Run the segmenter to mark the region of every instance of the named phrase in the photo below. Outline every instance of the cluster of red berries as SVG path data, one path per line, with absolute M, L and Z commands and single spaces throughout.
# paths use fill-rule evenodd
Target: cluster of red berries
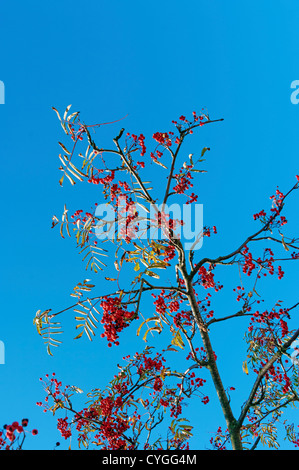
M 67 439 L 72 436 L 71 428 L 69 423 L 68 422 L 68 418 L 66 417 L 64 418 L 58 418 L 57 423 L 57 428 L 61 434 L 61 436 Z
M 179 118 L 180 124 L 178 124 L 178 122 L 174 120 L 171 122 L 177 126 L 181 127 L 183 125 L 180 123 L 185 123 L 189 127 L 198 122 L 199 120 L 199 124 L 200 126 L 204 124 L 204 116 L 202 115 L 198 116 L 195 110 L 192 114 L 193 116 L 193 121 L 189 121 L 186 117 L 187 116 L 181 115 Z M 192 129 L 190 132 L 192 133 Z
M 192 324 L 192 318 L 191 311 L 180 311 L 174 316 L 173 321 L 176 327 L 180 328 L 182 326 L 191 326 Z
M 192 204 L 192 203 L 197 201 L 198 197 L 198 195 L 197 195 L 192 192 L 190 196 L 188 196 L 189 198 L 187 202 L 185 203 L 188 204 Z
M 266 212 L 263 210 L 260 211 L 260 212 L 253 215 L 254 220 L 256 220 L 263 217 L 263 218 L 266 217 Z
M 206 227 L 203 228 L 203 236 L 205 236 L 210 237 L 211 235 L 211 229 L 212 228 L 204 226 Z M 217 234 L 217 230 L 216 226 L 213 226 L 212 229 L 213 233 L 216 234 Z
M 168 245 L 164 250 L 164 255 L 163 259 L 165 262 L 170 261 L 175 257 L 176 251 L 174 246 L 172 245 Z
M 101 184 L 105 186 L 109 185 L 114 179 L 115 177 L 115 171 L 112 170 L 106 177 L 100 178 L 98 175 L 97 177 L 93 174 L 88 180 L 89 183 L 95 184 L 97 185 L 101 183 Z M 104 170 L 99 170 L 98 173 L 102 173 L 103 171 Z
M 174 313 L 179 311 L 180 305 L 182 301 L 181 299 L 177 300 L 172 298 L 173 294 L 171 292 L 168 294 L 165 293 L 165 290 L 162 289 L 159 295 L 152 294 L 152 297 L 155 299 L 153 303 L 154 303 L 156 311 L 156 313 L 163 316 L 166 312 L 168 309 L 170 313 Z M 182 313 L 178 313 L 174 316 L 174 320 L 177 324 L 176 327 L 180 323 L 181 319 L 185 317 L 183 311 Z M 188 318 L 189 320 L 189 315 Z
M 244 248 L 242 252 L 242 254 L 244 258 L 244 263 L 242 268 L 243 272 L 249 276 L 253 273 L 252 272 L 255 268 L 256 267 L 254 262 L 253 261 L 253 257 L 251 253 L 249 252 L 249 248 L 246 246 L 244 246 Z
M 157 162 L 159 157 L 159 160 L 162 156 L 163 154 L 164 153 L 156 149 L 155 152 L 151 152 L 151 154 L 150 155 L 153 161 L 156 162 Z
M 20 423 L 17 421 L 12 422 L 10 425 L 5 424 L 3 427 L 3 431 L 0 431 L 0 449 L 3 448 L 7 450 L 12 448 L 12 445 L 17 442 L 20 435 L 25 436 L 26 430 L 25 429 L 28 425 L 29 420 L 27 418 L 23 418 Z M 30 432 L 34 436 L 38 434 L 38 429 L 34 429 Z
M 172 144 L 172 142 L 170 136 L 174 134 L 172 132 L 166 133 L 157 132 L 153 134 L 153 139 L 155 140 L 161 145 L 170 147 Z
M 191 171 L 183 172 L 183 168 L 181 168 L 180 173 L 174 175 L 175 180 L 176 178 L 177 183 L 173 188 L 174 191 L 178 194 L 183 194 L 191 187 L 194 185 L 190 182 L 193 178 L 190 172 Z M 191 165 L 187 166 L 187 168 L 191 168 L 193 166 Z
M 139 145 L 141 150 L 140 156 L 144 156 L 146 152 L 146 147 L 144 142 L 145 140 L 145 138 L 143 134 L 141 134 L 138 136 L 134 134 L 133 134 L 128 133 L 126 134 L 128 138 L 131 137 L 133 141 L 133 146 Z
M 139 355 L 138 357 L 139 361 L 138 368 L 137 373 L 138 371 L 139 376 L 143 376 L 145 374 L 149 374 L 154 375 L 163 370 L 164 366 L 163 367 L 163 362 L 165 362 L 165 358 L 160 354 L 157 353 L 155 357 L 153 358 L 144 354 Z
M 82 141 L 83 139 L 83 134 L 86 132 L 84 127 L 81 124 L 80 126 L 78 130 L 78 131 L 75 132 L 75 129 L 73 125 L 71 124 L 69 124 L 70 131 L 71 133 L 71 137 L 73 141 L 77 141 L 76 140 Z
M 210 403 L 208 402 L 210 401 L 208 396 L 204 396 L 201 401 L 202 401 L 203 405 L 204 404 Z
M 119 338 L 119 334 L 124 328 L 128 327 L 130 323 L 135 317 L 135 312 L 133 311 L 129 312 L 126 307 L 122 305 L 120 298 L 106 297 L 100 304 L 103 310 L 103 314 L 101 322 L 104 326 L 104 333 L 102 333 L 101 337 L 106 337 L 108 341 L 108 347 L 111 347 L 114 342 L 115 346 L 120 344 L 117 340 Z
M 197 378 L 194 372 L 192 372 L 189 378 L 191 386 L 195 386 L 197 388 L 204 386 L 204 385 L 206 382 L 206 380 L 198 377 Z
M 205 289 L 210 288 L 215 288 L 216 290 L 216 287 L 214 279 L 214 275 L 211 271 L 207 271 L 207 269 L 203 266 L 201 266 L 198 271 L 198 273 L 201 279 L 200 280 L 201 284 Z
M 205 348 L 203 347 L 198 348 L 198 347 L 194 349 L 194 353 L 192 352 L 188 352 L 190 353 L 186 356 L 186 360 L 195 359 L 194 354 L 198 355 L 199 352 L 200 356 L 199 358 L 197 355 L 197 360 L 204 361 L 206 361 L 207 358 Z

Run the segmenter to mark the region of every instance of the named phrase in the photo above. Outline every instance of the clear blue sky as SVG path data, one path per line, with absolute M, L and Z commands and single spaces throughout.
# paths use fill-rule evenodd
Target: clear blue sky
M 84 266 L 71 241 L 60 239 L 58 231 L 50 230 L 52 214 L 60 215 L 65 202 L 73 209 L 88 209 L 93 202 L 85 189 L 59 186 L 58 140 L 62 140 L 62 132 L 51 106 L 64 110 L 68 103 L 81 112 L 86 123 L 110 121 L 129 115 L 122 124 L 129 132 L 142 133 L 149 138 L 155 130 L 170 130 L 171 120 L 206 106 L 212 118 L 224 118 L 223 123 L 205 127 L 193 144 L 212 147 L 205 168 L 210 172 L 199 181 L 199 197 L 204 206 L 204 222 L 218 227 L 219 237 L 202 249 L 213 256 L 227 252 L 255 228 L 251 215 L 265 207 L 278 184 L 282 190 L 290 188 L 298 171 L 299 141 L 299 106 L 290 103 L 291 82 L 299 78 L 298 53 L 299 4 L 296 0 L 207 1 L 193 0 L 185 3 L 174 0 L 144 2 L 91 0 L 84 3 L 75 0 L 29 1 L 2 2 L 0 13 L 0 34 L 1 46 L 0 79 L 5 83 L 5 104 L 0 106 L 1 204 L 1 297 L 0 338 L 5 344 L 5 365 L 0 365 L 0 424 L 28 416 L 31 427 L 39 428 L 39 436 L 28 440 L 28 448 L 51 448 L 60 437 L 55 428 L 55 420 L 34 405 L 44 397 L 38 378 L 53 371 L 66 383 L 77 385 L 85 391 L 104 384 L 114 372 L 112 365 L 119 361 L 124 351 L 133 347 L 123 338 L 123 349 L 110 351 L 100 340 L 91 343 L 86 339 L 74 343 L 72 339 L 75 335 L 73 314 L 64 320 L 64 343 L 52 358 L 48 356 L 32 324 L 34 314 L 39 309 L 67 307 L 71 300 L 69 294 L 75 285 L 86 277 Z M 276 292 L 292 304 L 297 301 L 297 269 L 292 265 L 289 276 L 280 283 Z M 205 431 L 211 433 L 217 429 L 218 421 L 212 405 L 199 409 L 198 419 L 205 422 Z M 289 230 L 298 231 L 298 194 L 290 200 L 289 213 L 294 215 Z M 228 355 L 223 364 L 226 384 L 237 386 Z M 230 340 L 215 328 L 219 351 Z M 242 393 L 249 389 L 252 379 L 241 377 Z M 238 406 L 245 397 L 236 392 L 234 406 Z M 97 139 L 109 129 L 102 127 Z M 241 376 L 242 355 L 237 373 Z M 200 442 L 200 447 L 209 444 L 207 439 Z M 293 411 L 294 418 L 298 423 L 298 411 Z M 274 293 L 268 286 L 270 297 Z M 102 290 L 109 288 L 103 283 Z

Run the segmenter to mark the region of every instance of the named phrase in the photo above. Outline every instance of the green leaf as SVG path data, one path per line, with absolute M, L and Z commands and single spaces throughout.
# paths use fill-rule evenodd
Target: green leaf
M 206 151 L 210 151 L 210 148 L 206 147 L 205 146 L 202 150 L 201 155 L 201 157 L 203 157 Z

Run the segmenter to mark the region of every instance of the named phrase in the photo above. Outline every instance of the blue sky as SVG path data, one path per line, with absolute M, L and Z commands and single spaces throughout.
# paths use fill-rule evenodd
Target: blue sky
M 204 220 L 207 225 L 217 225 L 219 236 L 203 248 L 203 253 L 225 254 L 255 228 L 251 215 L 265 207 L 278 184 L 282 191 L 291 186 L 298 171 L 299 143 L 298 139 L 299 107 L 291 103 L 291 81 L 299 79 L 298 60 L 298 34 L 299 6 L 296 0 L 235 1 L 231 0 L 190 1 L 185 5 L 177 0 L 158 2 L 89 1 L 85 4 L 78 1 L 54 0 L 50 3 L 34 1 L 7 2 L 1 5 L 0 24 L 1 53 L 0 78 L 5 84 L 5 105 L 0 105 L 1 205 L 1 294 L 0 339 L 5 343 L 5 365 L 0 365 L 0 423 L 28 417 L 32 427 L 39 428 L 39 436 L 28 440 L 28 448 L 51 448 L 59 438 L 53 417 L 44 413 L 34 404 L 44 397 L 38 378 L 54 371 L 64 382 L 77 385 L 85 391 L 104 383 L 114 374 L 113 366 L 124 353 L 109 349 L 99 340 L 89 344 L 87 339 L 74 343 L 74 322 L 70 314 L 64 324 L 64 344 L 52 358 L 48 356 L 31 323 L 37 309 L 68 307 L 71 300 L 69 295 L 75 285 L 86 277 L 86 272 L 72 242 L 60 238 L 58 232 L 50 229 L 52 214 L 61 215 L 64 202 L 72 209 L 88 209 L 95 201 L 96 193 L 87 188 L 59 186 L 58 142 L 63 136 L 52 106 L 64 110 L 69 103 L 90 123 L 112 121 L 129 115 L 120 125 L 101 128 L 97 135 L 98 141 L 123 126 L 130 132 L 143 134 L 149 138 L 156 130 L 171 130 L 171 120 L 206 106 L 212 118 L 225 118 L 222 123 L 205 127 L 188 145 L 193 152 L 205 146 L 212 147 L 205 166 L 208 171 L 198 182 L 199 202 L 204 203 Z M 292 304 L 296 302 L 296 267 L 291 265 L 289 277 L 280 282 L 276 292 Z M 297 194 L 289 201 L 290 233 L 297 233 Z M 218 426 L 216 413 L 207 408 L 200 411 L 200 417 L 210 418 L 205 430 L 212 433 Z M 225 378 L 231 386 L 235 373 L 228 359 L 222 364 Z M 219 329 L 215 334 L 219 347 L 227 345 L 227 339 Z M 132 348 L 132 343 L 123 338 L 123 351 Z M 251 383 L 241 378 L 244 392 Z M 244 396 L 236 395 L 236 408 Z M 266 286 L 270 297 L 274 294 L 270 286 Z M 101 282 L 101 289 L 111 288 Z M 293 411 L 295 422 L 299 412 Z

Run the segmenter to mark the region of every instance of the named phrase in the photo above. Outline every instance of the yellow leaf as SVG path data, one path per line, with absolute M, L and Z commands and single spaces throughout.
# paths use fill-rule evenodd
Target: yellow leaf
M 247 361 L 245 360 L 243 363 L 242 369 L 244 370 L 242 371 L 248 375 L 249 372 L 248 369 Z
M 182 349 L 183 349 L 185 345 L 184 344 L 183 339 L 182 341 L 181 335 L 179 331 L 177 331 L 175 335 L 174 336 L 174 337 L 171 342 L 171 344 L 175 345 L 181 348 Z
M 140 270 L 140 266 L 138 262 L 135 264 L 134 271 L 139 271 Z
M 154 279 L 158 279 L 160 278 L 157 274 L 152 271 L 147 270 L 145 274 L 146 274 L 150 276 L 156 278 Z
M 144 341 L 147 342 L 146 338 L 149 332 L 157 331 L 160 334 L 162 330 L 162 328 L 158 326 L 154 327 L 152 327 L 147 330 L 144 335 L 143 338 Z
M 61 142 L 58 142 L 58 143 L 65 152 L 69 155 L 71 155 L 71 152 L 68 150 L 66 148 Z
M 56 113 L 60 121 L 61 121 L 61 119 L 60 115 L 58 111 L 55 107 L 52 107 L 52 108 Z
M 260 298 L 260 296 L 257 292 L 255 288 L 253 290 Z
M 82 337 L 83 333 L 83 329 L 82 332 L 77 335 L 74 339 L 78 339 Z
M 283 246 L 286 251 L 289 251 L 289 248 L 286 244 L 284 240 L 284 238 L 283 234 L 281 234 L 282 238 L 282 242 Z
M 157 316 L 153 317 L 151 317 L 142 322 L 139 326 L 137 330 L 136 335 L 139 336 L 141 329 L 143 325 L 148 323 L 152 321 L 155 321 L 156 322 L 160 320 L 161 319 Z

